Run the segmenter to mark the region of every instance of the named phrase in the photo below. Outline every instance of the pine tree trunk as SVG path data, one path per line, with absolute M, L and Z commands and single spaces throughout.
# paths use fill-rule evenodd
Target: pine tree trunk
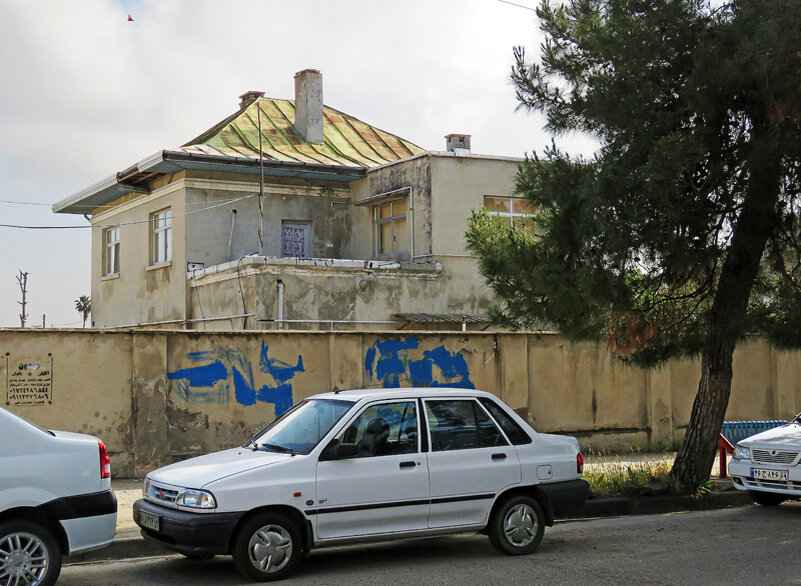
M 708 479 L 714 461 L 718 436 L 722 427 L 730 395 L 734 346 L 730 344 L 720 344 L 716 347 L 706 349 L 702 357 L 702 372 L 687 431 L 671 472 L 673 477 L 684 490 L 691 491 Z
M 686 434 L 670 474 L 682 490 L 693 491 L 709 478 L 715 455 L 717 441 L 728 405 L 731 388 L 733 355 L 737 341 L 744 334 L 742 329 L 748 303 L 766 244 L 778 221 L 776 210 L 780 188 L 781 166 L 779 157 L 771 157 L 769 132 L 761 135 L 764 142 L 757 138 L 759 131 L 754 128 L 755 139 L 757 155 L 750 166 L 751 180 L 740 214 L 735 224 L 732 242 L 723 264 L 716 294 L 710 314 L 707 340 L 702 355 L 702 373 Z

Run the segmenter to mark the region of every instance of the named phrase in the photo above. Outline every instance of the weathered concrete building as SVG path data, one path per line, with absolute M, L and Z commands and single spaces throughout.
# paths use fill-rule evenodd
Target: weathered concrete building
M 471 329 L 487 327 L 482 317 L 490 301 L 490 293 L 478 273 L 476 262 L 465 249 L 464 231 L 471 211 L 483 207 L 511 220 L 531 214 L 521 199 L 511 196 L 519 159 L 471 154 L 469 135 L 448 135 L 445 152 L 431 152 L 323 104 L 321 73 L 307 69 L 295 75 L 295 100 L 269 99 L 261 91 L 243 94 L 238 111 L 178 149 L 162 151 L 52 206 L 55 212 L 90 214 L 92 226 L 92 319 L 94 327 L 157 326 L 211 329 L 422 327 L 429 329 Z

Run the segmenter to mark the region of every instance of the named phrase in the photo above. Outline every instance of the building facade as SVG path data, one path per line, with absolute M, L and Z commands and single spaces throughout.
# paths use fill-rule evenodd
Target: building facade
M 94 327 L 185 327 L 189 329 L 483 329 L 491 294 L 477 271 L 477 262 L 466 250 L 464 234 L 471 211 L 482 207 L 509 219 L 530 213 L 523 201 L 512 196 L 519 159 L 471 154 L 468 135 L 448 135 L 445 152 L 426 151 L 410 142 L 322 104 L 322 76 L 314 69 L 295 74 L 296 100 L 273 100 L 256 91 L 242 95 L 239 111 L 176 150 L 164 150 L 54 205 L 54 212 L 89 214 L 92 225 L 92 319 Z

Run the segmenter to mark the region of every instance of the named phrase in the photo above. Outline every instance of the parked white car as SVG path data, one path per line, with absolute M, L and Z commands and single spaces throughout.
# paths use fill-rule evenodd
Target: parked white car
M 248 578 L 262 581 L 280 579 L 292 572 L 305 554 L 314 548 L 360 542 L 484 531 L 498 550 L 514 555 L 531 553 L 538 547 L 546 525 L 552 525 L 554 517 L 581 507 L 588 494 L 588 483 L 582 479 L 583 458 L 575 438 L 538 433 L 497 398 L 480 390 L 416 389 L 351 390 L 317 395 L 301 402 L 248 440 L 242 447 L 209 454 L 155 470 L 145 477 L 144 498 L 135 502 L 133 515 L 145 538 L 194 559 L 203 559 L 219 554 L 231 554 L 238 569 Z
M 63 556 L 101 548 L 111 543 L 116 533 L 117 503 L 110 484 L 110 462 L 104 444 L 97 438 L 82 434 L 44 430 L 0 407 L 0 585 L 48 586 L 55 583 L 59 575 Z
M 728 470 L 736 489 L 748 491 L 755 502 L 761 505 L 774 506 L 781 504 L 785 499 L 801 497 L 801 426 L 801 413 L 789 423 L 749 437 L 737 443 Z

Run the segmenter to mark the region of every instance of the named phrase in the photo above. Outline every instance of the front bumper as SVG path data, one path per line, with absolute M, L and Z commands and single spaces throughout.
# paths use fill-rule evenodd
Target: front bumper
M 555 517 L 569 516 L 579 510 L 584 504 L 589 494 L 589 483 L 583 479 L 548 483 L 543 483 L 537 486 L 547 495 L 550 502 L 551 508 Z
M 729 474 L 732 479 L 734 487 L 739 490 L 771 492 L 784 494 L 794 497 L 801 497 L 801 467 L 793 466 L 757 463 L 750 460 L 732 460 L 728 467 Z M 786 470 L 788 474 L 788 480 L 763 480 L 754 478 L 752 468 L 779 470 Z
M 206 555 L 223 555 L 229 553 L 232 534 L 236 525 L 244 513 L 240 512 L 230 513 L 196 513 L 181 511 L 152 503 L 140 498 L 133 504 L 133 519 L 141 529 L 141 534 L 145 539 L 159 544 L 167 549 L 187 555 L 201 556 Z M 142 526 L 139 520 L 140 511 L 159 516 L 159 532 Z

